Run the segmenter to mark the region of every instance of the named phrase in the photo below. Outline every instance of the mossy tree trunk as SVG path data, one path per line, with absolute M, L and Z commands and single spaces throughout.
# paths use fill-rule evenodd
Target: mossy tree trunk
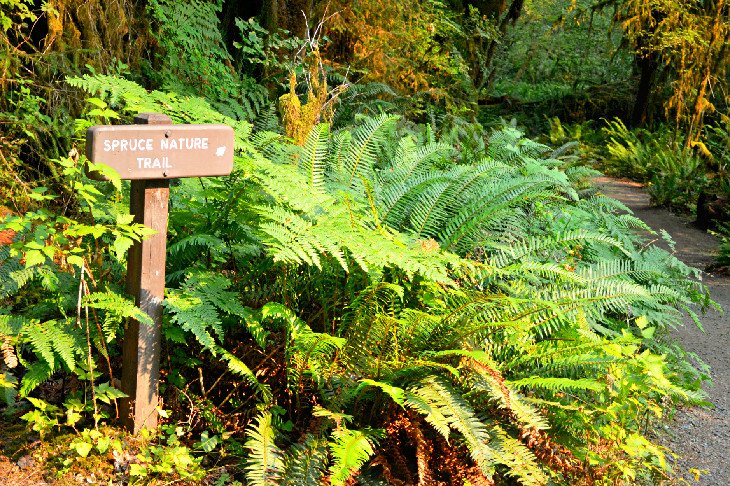
M 322 1 L 314 0 L 230 0 L 225 3 L 223 10 L 231 24 L 230 13 L 243 19 L 258 16 L 263 26 L 270 31 L 281 29 L 287 30 L 298 37 L 306 37 L 307 31 L 307 19 L 310 25 L 318 19 L 313 19 L 314 8 Z
M 100 73 L 119 71 L 119 62 L 128 64 L 132 70 L 137 70 L 142 59 L 152 56 L 148 33 L 149 29 L 145 14 L 145 2 L 132 0 L 36 0 L 32 9 L 37 18 L 32 22 L 17 24 L 14 35 L 5 39 L 13 61 L 3 68 L 3 82 L 0 92 L 3 100 L 24 100 L 35 107 L 30 116 L 26 107 L 20 115 L 24 118 L 15 127 L 20 132 L 7 134 L 27 139 L 20 149 L 19 156 L 28 167 L 32 167 L 43 173 L 54 173 L 55 165 L 47 161 L 67 155 L 73 135 L 73 119 L 79 116 L 85 105 L 83 98 L 70 96 L 62 90 L 66 76 L 85 73 L 87 64 Z M 36 122 L 31 116 L 42 117 L 47 115 L 52 124 Z M 12 104 L 6 103 L 0 110 L 15 110 Z M 21 88 L 30 90 L 24 93 Z
M 145 58 L 145 52 L 149 47 L 148 27 L 144 2 L 131 0 L 86 0 L 82 3 L 75 0 L 48 0 L 47 32 L 40 46 L 43 52 L 53 51 L 68 54 L 70 63 L 76 64 L 77 69 L 82 61 L 102 71 L 116 60 L 132 65 Z

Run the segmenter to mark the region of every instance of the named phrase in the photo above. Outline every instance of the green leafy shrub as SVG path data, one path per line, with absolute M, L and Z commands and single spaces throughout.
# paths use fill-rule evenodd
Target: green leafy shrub
M 155 37 L 163 52 L 159 59 L 159 69 L 151 70 L 150 76 L 167 90 L 185 94 L 203 95 L 222 113 L 234 119 L 254 120 L 258 116 L 266 113 L 270 105 L 266 89 L 249 76 L 240 76 L 233 67 L 233 60 L 226 47 L 219 26 L 218 15 L 221 11 L 223 2 L 219 0 L 212 1 L 198 0 L 179 2 L 167 0 L 151 0 L 147 6 L 148 13 L 158 27 Z
M 11 347 L 25 370 L 18 390 L 23 398 L 54 373 L 61 370 L 78 375 L 82 379 L 93 379 L 94 372 L 111 379 L 109 346 L 117 337 L 125 318 L 132 317 L 145 322 L 150 321 L 133 303 L 119 294 L 121 264 L 125 258 L 125 252 L 133 243 L 150 234 L 150 230 L 142 225 L 133 223 L 131 216 L 120 212 L 119 200 L 113 197 L 122 187 L 118 179 L 101 187 L 85 178 L 81 165 L 69 158 L 56 161 L 68 184 L 75 189 L 76 201 L 64 201 L 64 207 L 79 204 L 77 215 L 56 213 L 43 206 L 20 215 L 6 214 L 0 225 L 0 231 L 8 231 L 14 235 L 12 243 L 0 247 L 0 296 L 5 304 L 0 313 L 0 336 Z M 36 202 L 45 203 L 58 198 L 40 186 L 29 194 Z M 90 355 L 97 351 L 106 362 L 104 371 Z M 5 371 L 5 380 L 13 376 L 12 371 Z
M 621 120 L 608 121 L 604 131 L 609 140 L 606 146 L 607 155 L 600 165 L 610 174 L 648 183 L 648 191 L 655 204 L 668 207 L 681 212 L 694 211 L 699 194 L 708 186 L 707 164 L 697 153 L 685 146 L 683 140 L 664 129 L 653 132 L 641 129 L 629 130 Z

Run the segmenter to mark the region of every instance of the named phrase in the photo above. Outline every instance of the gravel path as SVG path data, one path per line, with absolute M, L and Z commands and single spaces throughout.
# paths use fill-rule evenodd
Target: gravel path
M 676 462 L 678 471 L 692 484 L 720 486 L 730 486 L 730 316 L 711 311 L 703 318 L 704 334 L 688 319 L 685 326 L 672 332 L 673 337 L 681 343 L 686 350 L 696 353 L 711 367 L 713 384 L 704 386 L 715 408 L 709 409 L 693 408 L 680 410 L 672 423 L 666 425 L 667 435 L 662 442 L 680 455 Z M 646 193 L 639 184 L 602 177 L 596 180 L 604 193 L 626 204 L 636 215 L 654 229 L 665 229 L 677 243 L 676 249 L 678 258 L 702 270 L 713 262 L 713 255 L 718 246 L 718 239 L 692 226 L 689 219 L 677 216 L 663 209 L 651 207 Z M 705 273 L 704 281 L 710 288 L 713 299 L 730 314 L 730 277 Z M 693 482 L 689 467 L 704 471 L 699 482 Z

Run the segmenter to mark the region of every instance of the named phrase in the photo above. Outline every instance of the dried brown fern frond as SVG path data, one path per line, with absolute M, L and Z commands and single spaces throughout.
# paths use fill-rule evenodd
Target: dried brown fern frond
M 8 368 L 14 368 L 18 366 L 18 359 L 13 345 L 10 336 L 5 335 L 0 332 L 0 351 L 2 352 L 3 360 L 5 364 Z

